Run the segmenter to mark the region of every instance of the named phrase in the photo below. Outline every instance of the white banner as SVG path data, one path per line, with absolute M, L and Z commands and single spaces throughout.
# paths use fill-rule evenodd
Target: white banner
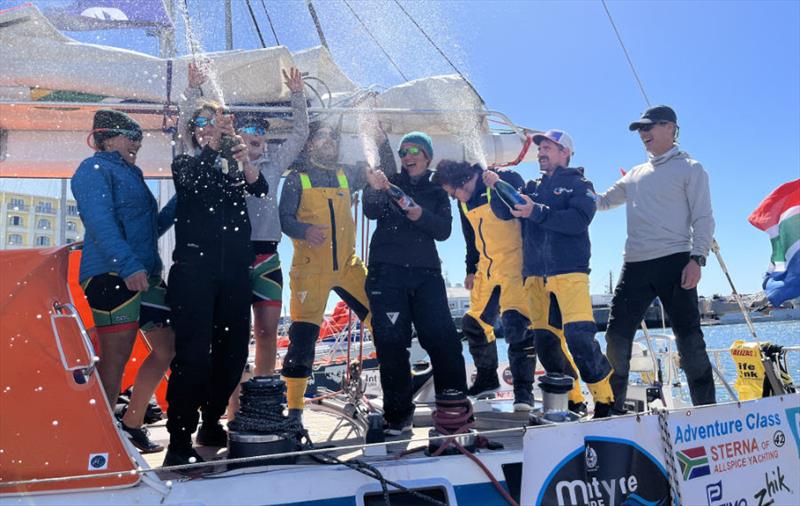
M 686 411 L 670 412 L 668 422 L 683 504 L 707 506 L 779 506 L 800 504 L 800 395 L 795 394 L 743 402 L 696 408 Z
M 641 504 L 662 505 L 669 503 L 669 487 L 663 447 L 659 434 L 658 417 L 653 415 L 638 417 L 628 416 L 599 421 L 552 425 L 530 428 L 524 438 L 521 504 L 525 506 L 616 506 Z

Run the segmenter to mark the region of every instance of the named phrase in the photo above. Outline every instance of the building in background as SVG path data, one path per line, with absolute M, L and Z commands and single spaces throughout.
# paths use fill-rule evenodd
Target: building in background
M 59 198 L 12 192 L 0 192 L 0 249 L 12 249 L 56 246 L 59 242 L 62 212 L 66 213 L 64 222 L 66 228 L 64 236 L 66 244 L 81 240 L 84 234 L 84 228 L 78 214 L 77 205 L 74 200 L 67 200 L 66 210 L 59 209 Z

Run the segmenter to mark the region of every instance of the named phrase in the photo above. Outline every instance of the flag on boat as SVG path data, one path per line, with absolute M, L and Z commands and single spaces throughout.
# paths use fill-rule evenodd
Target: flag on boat
M 173 23 L 165 8 L 163 0 L 75 0 L 70 4 L 64 7 L 43 9 L 45 15 L 59 30 L 78 31 L 149 27 L 158 28 L 172 27 Z
M 782 185 L 772 192 L 749 217 L 748 221 L 755 227 L 768 233 L 772 244 L 772 255 L 769 268 L 766 274 L 763 286 L 768 298 L 773 305 L 777 306 L 790 299 L 800 297 L 800 227 L 800 178 Z

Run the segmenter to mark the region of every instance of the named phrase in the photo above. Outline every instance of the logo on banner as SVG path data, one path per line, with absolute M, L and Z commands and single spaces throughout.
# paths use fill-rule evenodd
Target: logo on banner
M 626 504 L 641 504 L 658 505 L 667 504 L 669 497 L 669 486 L 665 469 L 658 460 L 632 441 L 614 438 L 587 437 L 583 448 L 574 451 L 558 464 L 541 487 L 536 504 L 541 505 L 575 506 L 582 505 L 608 506 Z
M 776 498 L 782 499 L 778 504 L 784 504 L 782 497 L 786 493 L 794 495 L 786 483 L 785 477 L 779 465 L 777 467 L 769 472 L 764 473 L 764 487 L 758 490 L 754 496 L 757 502 L 755 506 L 770 506 L 776 504 Z
M 598 457 L 596 452 L 591 446 L 587 444 L 585 448 L 585 466 L 588 471 L 596 471 L 598 464 Z
M 780 452 L 776 449 L 772 448 L 773 440 L 780 438 L 774 434 L 772 438 L 759 440 L 753 437 L 717 444 L 713 446 L 709 446 L 711 459 L 714 473 L 724 473 L 733 470 L 759 464 L 780 458 Z
M 685 481 L 708 475 L 711 473 L 709 462 L 705 447 L 701 446 L 678 451 L 676 453 L 683 476 L 683 480 Z
M 791 408 L 785 410 L 787 418 L 788 424 L 794 437 L 795 445 L 798 451 L 798 457 L 800 457 L 800 408 Z
M 733 500 L 724 500 L 723 493 L 723 485 L 722 481 L 718 481 L 718 482 L 710 484 L 706 486 L 706 494 L 708 506 L 748 506 L 748 501 L 744 497 Z

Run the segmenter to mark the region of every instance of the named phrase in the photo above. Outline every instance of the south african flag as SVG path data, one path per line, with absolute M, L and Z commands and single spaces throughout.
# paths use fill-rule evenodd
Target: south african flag
M 773 306 L 777 306 L 790 299 L 800 297 L 800 239 L 800 178 L 782 185 L 772 192 L 749 217 L 748 221 L 757 228 L 768 233 L 772 244 L 772 256 L 763 286 L 767 296 Z

